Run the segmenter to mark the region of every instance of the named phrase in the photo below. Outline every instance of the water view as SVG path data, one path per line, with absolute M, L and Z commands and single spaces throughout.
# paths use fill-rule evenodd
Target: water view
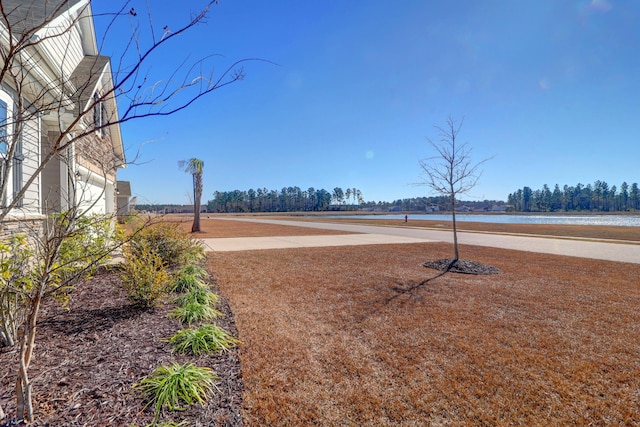
M 457 214 L 456 219 L 460 222 L 476 222 L 495 223 L 518 224 L 552 224 L 575 225 L 622 226 L 631 226 L 640 227 L 640 216 L 610 215 L 522 215 L 497 214 Z M 451 221 L 451 215 L 447 214 L 414 214 L 409 216 L 409 220 L 424 220 L 447 221 Z M 350 216 L 351 218 L 372 219 L 393 219 L 404 220 L 405 214 L 385 214 L 383 215 L 358 215 Z M 331 216 L 334 218 L 340 218 L 344 216 Z

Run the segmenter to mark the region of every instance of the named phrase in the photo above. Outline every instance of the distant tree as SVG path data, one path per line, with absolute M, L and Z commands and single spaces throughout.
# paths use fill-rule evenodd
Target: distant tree
M 556 212 L 562 209 L 563 203 L 563 193 L 560 189 L 559 185 L 555 183 L 554 189 L 552 193 L 551 198 L 550 210 L 554 212 Z
M 452 224 L 454 243 L 454 259 L 452 265 L 456 263 L 459 259 L 456 219 L 456 202 L 459 195 L 466 194 L 476 185 L 481 174 L 479 167 L 489 159 L 485 159 L 477 163 L 472 162 L 471 151 L 467 143 L 460 143 L 458 137 L 463 124 L 463 119 L 458 124 L 452 117 L 448 117 L 445 127 L 435 126 L 439 134 L 439 138 L 437 141 L 427 138 L 428 143 L 435 151 L 437 155 L 418 161 L 423 173 L 423 179 L 420 184 L 425 185 L 438 194 L 448 197 L 452 215 Z
M 249 189 L 247 193 L 249 202 L 249 211 L 252 212 L 254 211 L 254 202 L 257 196 L 257 195 L 256 191 L 252 188 L 250 189 Z
M 339 187 L 335 187 L 333 191 L 333 197 L 334 199 L 337 204 L 342 205 L 344 202 L 345 193 L 344 193 L 343 189 Z
M 630 205 L 634 210 L 638 210 L 640 207 L 640 191 L 637 183 L 633 183 L 631 186 L 630 193 L 629 192 Z
M 547 184 L 544 184 L 542 189 L 540 195 L 539 209 L 546 212 L 551 210 L 552 193 L 551 193 L 550 189 Z
M 317 197 L 315 188 L 313 187 L 309 187 L 307 191 L 308 203 L 307 211 L 308 210 L 316 210 L 316 205 L 317 207 L 316 201 L 316 197 Z
M 179 167 L 187 173 L 191 174 L 193 178 L 194 211 L 194 219 L 191 232 L 200 232 L 200 219 L 201 201 L 203 185 L 202 182 L 202 178 L 204 163 L 202 160 L 195 158 L 190 158 L 192 159 L 179 161 Z

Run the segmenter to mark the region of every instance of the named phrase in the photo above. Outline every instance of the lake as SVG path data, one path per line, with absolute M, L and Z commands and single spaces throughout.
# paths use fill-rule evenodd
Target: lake
M 640 227 L 640 216 L 610 215 L 522 215 L 496 214 L 463 214 L 459 213 L 455 215 L 458 222 L 476 222 L 495 223 L 518 224 L 552 224 L 575 225 L 623 226 L 631 226 Z M 451 221 L 451 214 L 409 214 L 409 220 L 420 220 Z M 371 219 L 393 219 L 404 220 L 405 214 L 382 214 L 380 215 L 349 215 L 348 218 Z M 335 215 L 330 218 L 344 218 L 345 216 Z

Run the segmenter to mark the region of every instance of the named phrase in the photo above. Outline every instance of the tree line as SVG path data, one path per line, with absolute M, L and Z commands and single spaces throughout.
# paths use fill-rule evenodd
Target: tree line
M 346 188 L 336 187 L 331 192 L 325 189 L 317 189 L 311 187 L 305 191 L 296 186 L 284 187 L 280 190 L 257 189 L 225 191 L 214 191 L 214 199 L 207 201 L 207 212 L 285 212 L 308 211 L 341 211 L 358 210 L 381 211 L 421 211 L 425 212 L 446 211 L 450 202 L 449 197 L 444 196 L 422 197 L 399 199 L 391 201 L 364 201 L 362 193 L 358 188 Z M 466 201 L 458 203 L 475 211 L 488 210 L 497 205 L 502 207 L 505 201 L 482 200 L 484 201 Z M 138 209 L 157 210 L 164 205 L 138 205 Z M 171 211 L 176 211 L 185 206 L 172 205 L 165 206 Z
M 336 187 L 331 191 L 311 187 L 304 191 L 300 187 L 284 187 L 280 190 L 270 190 L 266 188 L 251 189 L 247 190 L 219 191 L 214 192 L 214 199 L 207 202 L 207 212 L 283 212 L 308 211 L 350 210 L 359 208 L 364 202 L 362 192 L 356 188 L 346 188 Z
M 561 188 L 557 183 L 552 191 L 546 183 L 541 189 L 534 190 L 526 186 L 508 195 L 507 202 L 507 210 L 515 212 L 557 212 L 562 211 L 566 212 L 577 211 L 606 212 L 620 212 L 640 210 L 640 190 L 637 183 L 629 185 L 624 181 L 619 187 L 614 185 L 610 187 L 606 182 L 598 180 L 591 184 L 584 185 L 580 183 L 574 186 L 565 185 Z

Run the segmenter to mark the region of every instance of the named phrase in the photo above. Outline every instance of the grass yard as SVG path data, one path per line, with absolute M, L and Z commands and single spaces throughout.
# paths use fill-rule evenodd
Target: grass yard
M 477 247 L 461 247 L 461 257 L 499 267 L 501 275 L 477 276 L 448 274 L 412 292 L 404 293 L 401 289 L 438 272 L 421 267 L 421 262 L 450 256 L 451 246 L 444 244 L 411 244 L 210 253 L 208 266 L 231 305 L 243 345 L 240 351 L 244 380 L 243 418 L 249 426 L 336 425 L 370 426 L 463 425 L 640 425 L 640 265 L 617 263 Z

